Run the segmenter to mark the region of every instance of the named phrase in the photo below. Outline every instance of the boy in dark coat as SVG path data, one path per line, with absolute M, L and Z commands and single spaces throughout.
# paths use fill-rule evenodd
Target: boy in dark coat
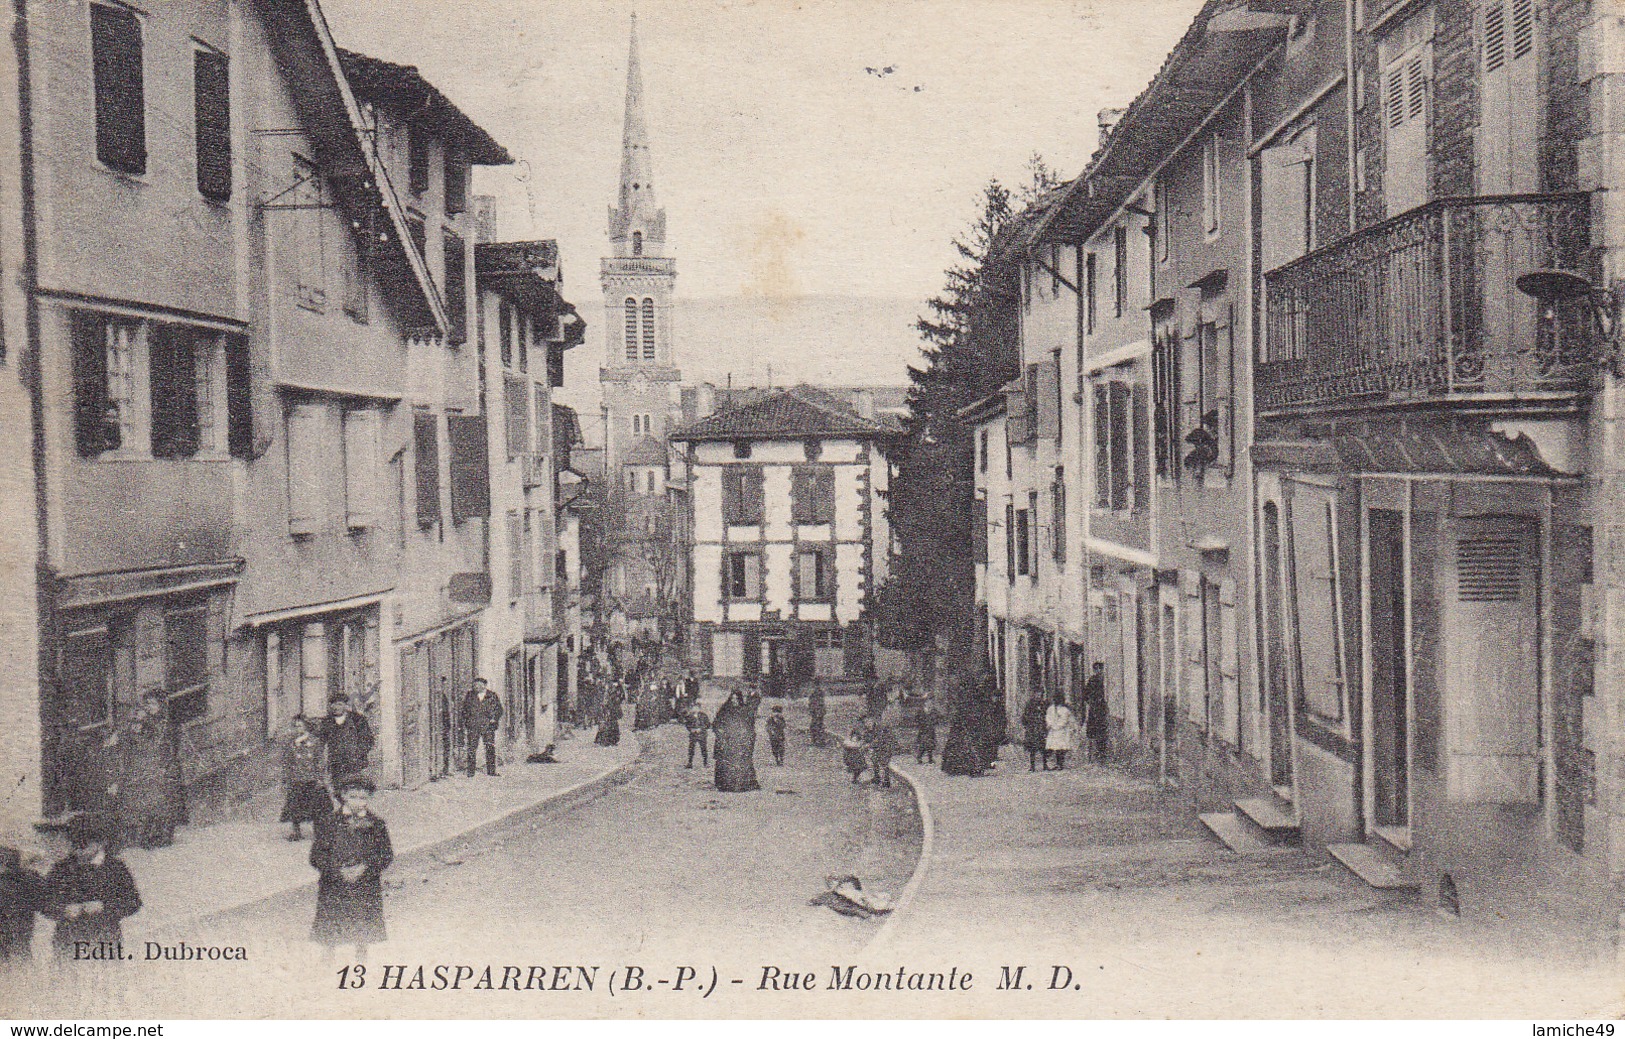
M 370 811 L 369 800 L 376 786 L 365 776 L 349 775 L 337 784 L 342 807 L 317 824 L 309 861 L 319 873 L 316 912 L 310 940 L 331 947 L 353 943 L 356 950 L 356 962 L 363 962 L 368 944 L 385 940 L 387 935 L 383 914 L 381 875 L 394 858 L 385 821 Z
M 895 734 L 882 718 L 876 717 L 873 722 L 870 731 L 869 749 L 871 768 L 871 784 L 888 789 L 891 785 L 890 761 L 899 748 Z
M 137 912 L 142 904 L 132 875 L 123 862 L 109 851 L 111 825 L 107 820 L 87 814 L 74 817 L 67 827 L 72 852 L 49 871 L 44 879 L 46 898 L 45 914 L 57 922 L 52 945 L 59 960 L 75 960 L 75 943 L 121 942 L 122 936 L 121 920 Z
M 695 749 L 699 750 L 703 767 L 709 767 L 710 762 L 708 748 L 708 742 L 711 720 L 696 701 L 689 706 L 684 718 L 688 736 L 688 747 L 686 768 L 692 768 Z
M 784 765 L 786 724 L 782 706 L 774 705 L 765 725 L 771 752 L 776 765 L 780 766 Z
M 44 879 L 32 870 L 23 866 L 20 851 L 10 847 L 0 847 L 0 965 L 11 961 L 28 962 L 32 957 L 32 942 L 35 926 L 35 915 L 45 911 L 47 906 L 47 891 Z
M 374 737 L 365 716 L 353 710 L 348 696 L 339 692 L 330 698 L 330 712 L 319 727 L 319 735 L 327 745 L 330 774 L 334 780 L 359 773 L 366 768 L 368 756 L 374 744 Z

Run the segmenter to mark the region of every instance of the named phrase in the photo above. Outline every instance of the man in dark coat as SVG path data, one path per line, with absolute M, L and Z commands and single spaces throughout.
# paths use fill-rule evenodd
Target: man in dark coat
M 484 678 L 477 677 L 464 697 L 462 715 L 466 733 L 468 755 L 466 769 L 467 775 L 471 777 L 476 774 L 476 760 L 480 745 L 484 745 L 486 774 L 490 776 L 497 776 L 495 738 L 503 712 L 500 698 L 492 691 Z
M 1108 734 L 1107 716 L 1108 712 L 1105 689 L 1104 663 L 1096 661 L 1083 689 L 1083 707 L 1085 735 L 1088 742 L 1087 749 L 1090 761 L 1100 761 L 1105 757 Z
M 21 854 L 16 848 L 0 847 L 0 966 L 12 960 L 26 962 L 32 958 L 32 940 L 35 929 L 35 915 L 46 911 L 48 905 L 47 890 L 44 879 L 34 871 L 23 866 Z
M 337 781 L 342 807 L 317 824 L 309 861 L 319 873 L 316 910 L 310 940 L 328 946 L 355 945 L 357 962 L 363 962 L 368 945 L 386 939 L 380 875 L 393 861 L 393 851 L 385 821 L 370 811 L 369 800 L 376 786 L 364 776 L 350 775 Z
M 694 702 L 688 708 L 684 718 L 688 736 L 688 747 L 686 767 L 691 769 L 696 746 L 699 750 L 703 766 L 708 767 L 710 763 L 708 748 L 708 742 L 711 720 L 701 708 L 698 702 Z
M 361 714 L 353 710 L 348 696 L 338 692 L 330 698 L 329 714 L 321 723 L 319 734 L 328 747 L 328 760 L 331 777 L 336 780 L 362 772 L 366 769 L 368 757 L 374 744 L 374 737 L 367 719 Z
M 883 717 L 875 717 L 869 731 L 869 750 L 872 785 L 889 789 L 891 785 L 890 761 L 899 749 L 898 741 L 892 729 L 884 721 Z
M 938 716 L 933 698 L 928 696 L 920 706 L 916 719 L 916 763 L 934 763 L 938 738 L 937 734 Z
M 67 830 L 72 852 L 57 864 L 45 876 L 46 915 L 57 922 L 52 942 L 58 959 L 75 961 L 75 943 L 118 942 L 122 940 L 121 920 L 139 911 L 142 903 L 130 870 L 108 849 L 113 828 L 106 819 L 87 814 L 74 817 Z
M 809 732 L 810 742 L 813 746 L 822 747 L 827 744 L 826 721 L 826 702 L 820 679 L 815 676 L 812 680 L 811 690 L 808 697 Z

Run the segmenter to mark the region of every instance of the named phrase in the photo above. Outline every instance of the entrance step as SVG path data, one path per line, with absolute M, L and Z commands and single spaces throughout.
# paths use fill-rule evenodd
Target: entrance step
M 1245 822 L 1234 812 L 1201 813 L 1198 817 L 1202 824 L 1221 842 L 1232 851 L 1242 854 L 1271 850 L 1277 846 L 1258 833 L 1256 829 Z
M 1391 826 L 1377 825 L 1372 828 L 1373 833 L 1380 839 L 1381 844 L 1387 846 L 1378 850 L 1391 850 L 1398 855 L 1401 859 L 1410 852 L 1412 846 L 1409 828 L 1405 826 Z
M 1420 883 L 1403 867 L 1395 864 L 1388 856 L 1366 844 L 1336 844 L 1328 846 L 1327 851 L 1339 863 L 1373 889 L 1398 894 L 1414 894 L 1420 891 Z
M 1272 843 L 1281 844 L 1296 843 L 1300 838 L 1299 819 L 1295 811 L 1269 798 L 1260 797 L 1241 799 L 1234 802 L 1238 815 L 1258 830 Z

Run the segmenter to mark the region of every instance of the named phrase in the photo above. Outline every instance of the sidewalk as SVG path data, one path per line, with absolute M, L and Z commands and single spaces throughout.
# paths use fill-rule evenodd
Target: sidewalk
M 121 856 L 133 872 L 144 903 L 141 911 L 126 922 L 126 937 L 142 938 L 174 930 L 207 917 L 316 882 L 308 862 L 310 839 L 298 842 L 284 840 L 288 828 L 270 814 L 262 821 L 179 829 L 173 846 L 156 850 L 126 849 Z M 387 822 L 397 858 L 481 828 L 514 813 L 599 782 L 631 763 L 638 756 L 640 743 L 628 730 L 618 747 L 594 746 L 590 728 L 555 749 L 559 765 L 531 765 L 520 761 L 508 763 L 499 777 L 455 775 L 413 790 L 380 790 L 373 798 L 373 807 Z
M 886 954 L 921 960 L 944 948 L 975 951 L 982 964 L 1026 964 L 1037 1001 L 1028 1013 L 1091 1017 L 1447 1017 L 1612 1016 L 1621 1010 L 1621 991 L 1611 963 L 1593 954 L 1499 924 L 1452 918 L 1418 906 L 1387 903 L 1351 876 L 1291 848 L 1240 856 L 1205 836 L 1198 822 L 1152 785 L 1105 766 L 1070 764 L 1066 772 L 1031 773 L 1019 747 L 1005 747 L 998 768 L 982 778 L 956 777 L 905 758 L 894 763 L 914 781 L 932 821 L 933 835 L 919 883 L 883 941 Z M 964 1012 L 1012 1013 L 1012 1006 L 990 993 L 988 1006 Z

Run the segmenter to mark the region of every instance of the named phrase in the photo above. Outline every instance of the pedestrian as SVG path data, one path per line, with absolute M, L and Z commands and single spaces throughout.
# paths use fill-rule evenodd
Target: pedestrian
M 1092 664 L 1091 674 L 1084 684 L 1082 708 L 1085 734 L 1088 745 L 1088 756 L 1091 761 L 1105 760 L 1108 734 L 1108 715 L 1105 688 L 1104 663 L 1097 661 Z
M 695 748 L 699 750 L 703 767 L 709 767 L 708 740 L 711 721 L 698 702 L 694 702 L 689 707 L 684 717 L 688 738 L 688 747 L 686 768 L 692 769 Z
M 363 775 L 349 775 L 336 782 L 342 806 L 316 826 L 309 861 L 318 872 L 317 904 L 310 940 L 331 948 L 341 945 L 354 945 L 357 963 L 364 961 L 368 945 L 387 939 L 383 912 L 381 875 L 394 859 L 386 822 L 370 810 L 370 797 L 376 789 L 372 781 Z
M 467 755 L 466 773 L 470 778 L 476 774 L 476 759 L 479 748 L 483 744 L 485 755 L 485 771 L 488 776 L 497 776 L 495 740 L 503 710 L 500 698 L 489 687 L 487 680 L 481 677 L 475 677 L 472 688 L 464 695 L 462 714 L 467 743 Z
M 374 737 L 366 717 L 354 710 L 348 695 L 340 692 L 332 695 L 329 701 L 329 713 L 319 727 L 318 733 L 327 747 L 329 774 L 335 780 L 365 771 L 369 755 L 374 743 Z
M 824 748 L 828 739 L 825 727 L 826 713 L 826 702 L 820 679 L 814 675 L 807 705 L 809 719 L 809 737 L 811 745 Z
M 26 963 L 32 961 L 32 941 L 35 929 L 35 915 L 46 911 L 48 904 L 46 882 L 37 872 L 24 866 L 20 850 L 12 847 L 0 847 L 0 965 Z
M 843 766 L 851 775 L 851 784 L 857 784 L 868 765 L 868 726 L 866 717 L 860 716 L 849 736 L 842 744 Z
M 1076 748 L 1076 724 L 1073 714 L 1059 694 L 1044 715 L 1047 729 L 1045 747 L 1046 754 L 1054 754 L 1057 770 L 1064 770 L 1066 756 L 1068 752 Z
M 869 741 L 869 753 L 872 785 L 884 788 L 891 788 L 891 777 L 890 764 L 899 747 L 895 734 L 880 716 L 871 722 Z
M 51 868 L 44 878 L 46 915 L 57 922 L 51 942 L 58 960 L 76 961 L 75 943 L 90 943 L 92 949 L 100 942 L 122 942 L 122 920 L 140 910 L 142 903 L 130 870 L 112 850 L 112 837 L 117 828 L 108 820 L 91 812 L 75 816 L 67 826 L 71 853 Z
M 290 733 L 283 751 L 283 773 L 285 801 L 279 820 L 292 826 L 285 839 L 292 841 L 303 840 L 302 823 L 310 822 L 313 828 L 317 822 L 333 811 L 332 799 L 324 784 L 327 779 L 327 746 L 311 734 L 308 719 L 302 714 L 296 714 L 290 721 Z
M 933 699 L 928 695 L 921 705 L 916 718 L 916 763 L 935 763 L 938 717 Z
M 1029 755 L 1029 772 L 1038 771 L 1040 762 L 1044 771 L 1049 771 L 1048 729 L 1046 717 L 1046 703 L 1041 695 L 1035 694 L 1028 699 L 1022 714 L 1023 744 Z
M 756 734 L 756 716 L 759 698 L 746 696 L 743 691 L 735 690 L 719 709 L 712 726 L 716 734 L 713 746 L 716 790 L 727 792 L 745 792 L 761 789 L 754 767 L 754 749 Z
M 943 772 L 950 775 L 981 776 L 986 771 L 987 763 L 983 755 L 984 742 L 981 736 L 983 707 L 983 701 L 971 686 L 956 687 L 957 697 L 948 733 L 942 749 L 941 766 Z
M 620 740 L 620 719 L 622 707 L 622 695 L 618 680 L 611 688 L 605 701 L 599 728 L 595 738 L 595 744 L 601 746 L 617 746 Z
M 140 705 L 113 737 L 119 764 L 117 805 L 125 843 L 147 849 L 170 846 L 176 826 L 185 819 L 184 790 L 178 753 L 168 709 L 167 695 L 161 690 L 150 690 L 142 696 Z
M 769 744 L 775 765 L 780 766 L 784 765 L 786 724 L 782 705 L 774 705 L 765 724 Z

